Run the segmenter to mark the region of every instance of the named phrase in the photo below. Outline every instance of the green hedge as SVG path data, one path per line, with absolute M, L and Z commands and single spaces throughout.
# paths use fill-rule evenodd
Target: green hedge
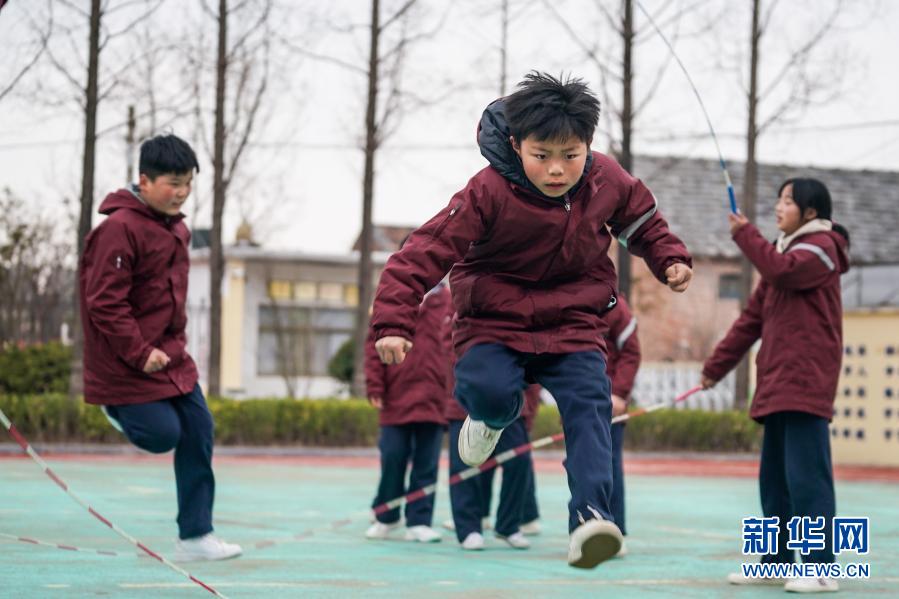
M 71 348 L 58 342 L 51 342 L 19 348 L 14 345 L 0 350 L 0 394 L 66 393 L 68 389 L 71 359 Z
M 627 423 L 624 438 L 624 447 L 629 450 L 648 451 L 678 450 L 724 452 L 757 452 L 761 446 L 761 427 L 741 411 L 711 412 L 696 410 L 669 410 L 657 410 L 650 414 L 634 418 Z M 534 422 L 531 438 L 536 439 L 555 434 L 561 430 L 559 414 L 555 407 L 543 405 Z
M 378 413 L 363 400 L 322 399 L 318 400 L 259 399 L 240 401 L 213 397 L 208 401 L 216 423 L 216 442 L 225 445 L 294 445 L 339 447 L 376 445 L 378 434 Z M 741 412 L 716 413 L 686 410 L 661 410 L 628 422 L 625 438 L 625 447 L 632 450 L 757 451 L 760 445 L 761 428 Z M 113 429 L 97 407 L 69 400 L 62 394 L 42 395 L 0 395 L 0 407 L 31 442 L 123 442 L 122 436 Z M 542 406 L 535 421 L 532 438 L 541 438 L 558 432 L 561 428 L 557 409 L 551 406 Z

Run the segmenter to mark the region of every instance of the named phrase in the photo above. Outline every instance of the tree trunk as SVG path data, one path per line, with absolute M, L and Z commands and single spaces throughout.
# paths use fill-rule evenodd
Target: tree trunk
M 101 0 L 92 0 L 91 6 L 89 38 L 87 84 L 85 90 L 85 128 L 79 222 L 76 243 L 79 270 L 84 248 L 84 240 L 91 229 L 94 194 L 94 183 L 98 94 L 98 81 L 99 43 L 101 16 Z M 74 400 L 83 393 L 83 334 L 80 316 L 80 303 L 78 295 L 79 285 L 77 279 L 74 291 L 73 342 L 72 365 L 69 384 L 69 397 Z
M 127 113 L 126 148 L 126 178 L 125 180 L 127 184 L 134 182 L 133 176 L 134 164 L 135 136 L 136 122 L 135 113 L 135 109 L 133 105 L 129 105 Z
M 633 173 L 633 157 L 631 148 L 633 121 L 633 42 L 634 38 L 633 5 L 632 0 L 623 0 L 623 27 L 622 31 L 623 45 L 623 76 L 622 81 L 623 99 L 621 115 L 622 137 L 620 164 L 628 173 Z M 618 246 L 618 264 L 619 294 L 630 297 L 631 288 L 631 256 L 625 247 Z
M 756 221 L 757 184 L 756 144 L 758 135 L 757 126 L 758 93 L 759 42 L 761 35 L 759 28 L 760 0 L 752 0 L 753 13 L 751 35 L 750 78 L 748 97 L 748 108 L 747 145 L 741 211 L 752 222 Z M 735 407 L 745 410 L 749 399 L 749 354 L 740 363 L 736 371 Z M 754 269 L 751 263 L 743 256 L 741 263 L 740 296 L 741 309 L 745 308 L 752 294 Z
M 214 137 L 213 176 L 213 214 L 210 244 L 210 292 L 208 390 L 209 395 L 220 395 L 221 361 L 221 319 L 222 303 L 221 290 L 224 271 L 224 262 L 222 236 L 222 224 L 225 201 L 226 185 L 224 169 L 224 158 L 226 138 L 225 131 L 225 102 L 227 67 L 227 26 L 228 16 L 227 0 L 219 0 L 218 35 Z
M 372 235 L 372 212 L 375 156 L 378 145 L 378 133 L 376 121 L 377 107 L 379 52 L 378 44 L 380 32 L 379 11 L 379 0 L 372 0 L 371 31 L 368 77 L 368 88 L 365 127 L 366 132 L 362 208 L 362 230 L 360 244 L 358 283 L 359 294 L 354 335 L 354 364 L 352 394 L 359 397 L 365 396 L 364 349 L 368 334 L 369 320 L 369 311 L 372 300 L 372 268 L 371 257 Z

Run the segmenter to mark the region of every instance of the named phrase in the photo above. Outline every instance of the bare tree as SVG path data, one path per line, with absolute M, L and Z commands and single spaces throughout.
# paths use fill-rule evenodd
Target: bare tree
M 837 27 L 846 10 L 844 0 L 832 0 L 823 12 L 821 3 L 815 3 L 807 18 L 814 23 L 805 38 L 795 42 L 793 48 L 772 71 L 773 75 L 762 84 L 762 45 L 776 20 L 777 0 L 771 0 L 765 10 L 762 0 L 750 0 L 752 13 L 749 40 L 748 86 L 744 86 L 747 103 L 746 159 L 742 190 L 741 211 L 751 221 L 755 222 L 758 197 L 758 171 L 756 154 L 759 141 L 764 132 L 776 124 L 794 119 L 801 115 L 812 105 L 826 103 L 839 95 L 843 85 L 839 72 L 845 68 L 845 62 L 839 59 L 827 60 L 826 65 L 815 62 L 815 55 L 824 49 L 829 35 Z M 736 372 L 735 402 L 738 407 L 745 407 L 749 397 L 749 360 L 747 355 L 740 363 Z M 752 293 L 754 281 L 754 266 L 744 257 L 741 262 L 740 297 L 741 308 L 745 308 Z
M 353 337 L 355 348 L 352 393 L 357 396 L 365 395 L 364 362 L 364 347 L 368 337 L 369 312 L 373 297 L 373 273 L 371 256 L 373 227 L 372 220 L 376 154 L 386 138 L 395 130 L 406 107 L 404 102 L 411 97 L 410 93 L 402 88 L 403 67 L 410 44 L 433 33 L 411 33 L 409 27 L 410 15 L 418 0 L 406 0 L 382 22 L 380 12 L 380 0 L 372 0 L 369 33 L 369 47 L 367 75 L 367 92 L 365 120 L 364 161 L 362 193 L 362 228 L 360 237 L 358 282 L 359 296 Z M 399 28 L 391 46 L 382 51 L 382 43 L 391 27 Z M 383 103 L 379 97 L 380 87 L 386 83 Z M 413 101 L 420 105 L 428 102 L 415 97 Z
M 24 15 L 29 24 L 25 29 L 33 34 L 31 39 L 26 43 L 28 47 L 25 52 L 27 56 L 23 64 L 16 59 L 9 63 L 18 65 L 11 74 L 4 73 L 0 80 L 4 82 L 0 86 L 0 101 L 10 94 L 17 85 L 37 64 L 47 49 L 54 27 L 54 15 L 51 0 L 47 0 L 46 11 L 43 15 L 26 12 Z M 1 9 L 5 2 L 0 2 Z
M 27 209 L 25 201 L 13 194 L 11 190 L 5 189 L 0 197 L 0 297 L 5 298 L 0 307 L 0 347 L 9 343 L 26 343 L 45 342 L 59 336 L 63 318 L 70 310 L 71 294 L 67 292 L 74 279 L 74 265 L 69 257 L 71 253 L 71 246 L 59 241 L 54 221 L 46 216 Z
M 634 55 L 638 46 L 650 38 L 649 28 L 638 29 L 635 23 L 633 0 L 617 0 L 618 10 L 609 7 L 609 0 L 594 0 L 593 4 L 605 28 L 613 33 L 611 37 L 621 50 L 616 50 L 602 44 L 603 33 L 597 33 L 594 40 L 586 40 L 561 12 L 555 2 L 543 0 L 544 5 L 575 43 L 584 58 L 594 65 L 599 75 L 601 94 L 605 107 L 603 114 L 605 133 L 609 139 L 611 150 L 625 170 L 632 173 L 634 165 L 633 145 L 637 120 L 655 95 L 671 60 L 670 54 L 652 74 L 642 97 L 635 98 L 634 85 L 637 74 Z M 682 22 L 685 16 L 696 10 L 706 0 L 694 0 L 690 2 L 665 3 L 654 19 L 675 28 L 672 38 L 674 43 L 685 37 L 694 37 L 712 26 L 716 19 L 712 17 L 690 32 L 682 31 Z M 631 255 L 625 251 L 618 251 L 619 292 L 629 296 L 631 291 Z M 616 94 L 612 92 L 612 84 L 620 85 L 620 104 L 614 99 Z
M 84 240 L 91 228 L 94 196 L 99 107 L 124 80 L 130 64 L 111 64 L 111 67 L 101 68 L 101 55 L 114 40 L 125 38 L 138 24 L 151 16 L 165 0 L 142 0 L 140 10 L 135 9 L 136 1 L 122 0 L 117 3 L 99 0 L 91 0 L 89 7 L 70 2 L 49 2 L 43 12 L 34 6 L 32 22 L 34 27 L 46 21 L 55 24 L 52 30 L 36 29 L 45 41 L 42 47 L 41 58 L 46 60 L 53 69 L 33 81 L 31 95 L 43 106 L 68 108 L 73 101 L 79 107 L 84 129 L 81 176 L 76 235 L 76 254 L 80 260 L 83 250 Z M 69 396 L 74 397 L 80 394 L 82 387 L 82 338 L 77 295 L 77 285 L 73 285 L 71 291 L 75 305 L 73 317 L 73 333 L 74 343 Z M 63 85 L 48 92 L 47 87 L 53 88 L 60 79 Z M 86 25 L 86 44 L 82 43 Z
M 100 49 L 100 29 L 102 14 L 100 0 L 92 0 L 89 17 L 88 54 L 87 77 L 83 90 L 84 110 L 84 141 L 82 159 L 82 174 L 79 218 L 76 236 L 76 251 L 80 270 L 80 263 L 83 253 L 85 239 L 91 228 L 94 197 L 97 115 L 100 98 L 98 86 Z M 74 315 L 72 364 L 69 387 L 69 396 L 74 399 L 83 392 L 83 335 L 77 286 L 73 290 L 75 310 Z
M 414 110 L 439 104 L 460 90 L 470 86 L 466 83 L 448 85 L 430 97 L 422 95 L 403 85 L 408 54 L 415 43 L 432 38 L 443 27 L 452 5 L 448 4 L 442 15 L 432 27 L 413 16 L 421 3 L 416 0 L 398 0 L 386 18 L 381 19 L 381 0 L 371 0 L 369 22 L 366 27 L 368 34 L 368 50 L 364 66 L 332 54 L 319 52 L 286 39 L 280 40 L 290 49 L 301 56 L 339 67 L 350 73 L 365 78 L 366 90 L 364 130 L 361 148 L 364 158 L 362 189 L 362 222 L 359 243 L 359 267 L 358 278 L 359 300 L 354 328 L 354 380 L 351 392 L 360 395 L 364 393 L 363 347 L 368 335 L 369 314 L 373 293 L 373 272 L 371 259 L 372 237 L 372 212 L 374 195 L 377 153 L 389 137 L 398 129 L 403 117 Z M 359 27 L 353 24 L 332 24 L 328 27 L 337 34 L 354 34 Z
M 260 0 L 256 2 L 239 2 L 229 9 L 228 0 L 220 0 L 216 17 L 218 26 L 216 64 L 216 84 L 212 151 L 213 163 L 213 192 L 210 258 L 210 311 L 209 394 L 220 394 L 221 354 L 221 286 L 224 274 L 224 256 L 222 238 L 223 220 L 228 189 L 236 174 L 254 130 L 269 82 L 269 21 L 273 5 L 272 0 Z M 229 23 L 239 16 L 244 24 L 233 42 L 229 43 Z M 229 85 L 232 81 L 231 102 L 228 102 Z

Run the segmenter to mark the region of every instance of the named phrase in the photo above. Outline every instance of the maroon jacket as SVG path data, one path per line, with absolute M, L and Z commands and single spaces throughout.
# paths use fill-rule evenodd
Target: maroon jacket
M 184 216 L 168 217 L 154 212 L 126 188 L 106 196 L 99 211 L 110 216 L 87 236 L 80 266 L 80 305 L 84 336 L 84 390 L 86 403 L 111 405 L 138 404 L 189 393 L 198 381 L 196 365 L 186 351 L 186 303 L 189 262 L 188 248 L 190 232 L 182 221 Z M 166 368 L 152 374 L 143 373 L 143 368 L 153 347 L 160 349 L 172 359 Z
M 493 342 L 527 353 L 562 353 L 603 349 L 600 318 L 616 293 L 616 273 L 608 254 L 612 231 L 636 255 L 643 257 L 656 277 L 665 282 L 664 270 L 674 263 L 692 263 L 685 247 L 669 230 L 650 191 L 607 156 L 592 152 L 579 183 L 563 198 L 548 198 L 530 184 L 511 145 L 502 112 L 501 100 L 486 109 L 479 134 L 481 148 L 492 164 L 478 173 L 451 200 L 449 205 L 411 235 L 402 250 L 390 257 L 381 277 L 374 304 L 372 323 L 376 338 L 392 335 L 413 339 L 418 305 L 425 292 L 449 271 L 453 298 L 458 315 L 453 336 L 457 356 L 474 344 Z
M 624 297 L 619 297 L 617 305 L 603 316 L 603 322 L 605 326 L 603 333 L 606 340 L 607 354 L 607 373 L 611 382 L 612 394 L 616 395 L 625 400 L 629 400 L 641 359 L 641 353 L 639 341 L 637 335 L 637 322 L 630 309 Z
M 384 405 L 379 414 L 379 421 L 382 426 L 407 424 L 414 422 L 446 424 L 443 412 L 449 390 L 447 379 L 451 350 L 448 335 L 444 332 L 449 330 L 452 313 L 452 304 L 449 291 L 445 285 L 439 285 L 425 297 L 418 311 L 416 334 L 412 340 L 413 347 L 402 364 L 388 366 L 381 361 L 375 348 L 375 340 L 371 334 L 366 345 L 365 372 L 368 397 L 381 397 Z
M 772 412 L 799 411 L 813 414 L 830 420 L 840 371 L 842 351 L 842 313 L 840 275 L 848 270 L 846 240 L 836 232 L 809 233 L 794 240 L 783 254 L 778 253 L 773 245 L 766 241 L 755 226 L 749 224 L 740 228 L 734 236 L 735 241 L 761 274 L 762 279 L 745 309 L 704 365 L 703 375 L 717 381 L 735 366 L 757 339 L 761 338 L 762 344 L 756 359 L 757 385 L 749 416 L 759 421 Z

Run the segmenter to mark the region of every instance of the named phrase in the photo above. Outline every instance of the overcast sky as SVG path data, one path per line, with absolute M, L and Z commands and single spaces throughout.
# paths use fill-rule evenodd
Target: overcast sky
M 277 66 L 266 98 L 264 123 L 257 130 L 229 199 L 224 238 L 231 240 L 244 211 L 265 246 L 317 252 L 344 252 L 358 233 L 360 221 L 362 154 L 358 149 L 364 118 L 365 77 L 351 69 L 279 50 L 274 50 Z M 408 51 L 402 87 L 436 103 L 407 112 L 377 158 L 375 223 L 418 225 L 440 209 L 485 163 L 474 142 L 474 130 L 483 107 L 499 95 L 499 0 L 423 1 L 409 28 L 428 33 Z M 814 83 L 836 84 L 834 97 L 769 128 L 761 139 L 757 154 L 761 161 L 813 166 L 899 170 L 899 82 L 895 61 L 899 53 L 899 1 L 861 0 L 848 11 L 815 54 Z M 0 188 L 10 188 L 38 210 L 66 222 L 62 198 L 77 198 L 80 183 L 82 122 L 69 88 L 45 58 L 21 83 L 22 93 L 0 99 Z M 682 1 L 643 0 L 673 39 L 704 100 L 728 161 L 744 158 L 746 56 L 750 3 L 724 0 Z M 644 97 L 667 61 L 658 88 L 639 117 L 634 148 L 637 153 L 714 157 L 715 151 L 698 104 L 685 79 L 639 10 L 634 10 L 641 41 L 636 50 L 638 100 Z M 598 70 L 543 0 L 512 0 L 514 18 L 509 35 L 510 86 L 529 70 L 566 71 L 586 79 L 609 107 L 604 89 L 617 104 L 619 93 L 613 80 L 602 86 Z M 367 43 L 368 3 L 363 0 L 334 0 L 325 8 L 311 2 L 278 0 L 276 29 L 294 44 L 363 68 Z M 802 44 L 834 0 L 778 2 L 762 47 L 762 85 L 766 86 L 776 77 L 791 49 Z M 120 88 L 101 107 L 97 176 L 97 199 L 123 185 L 126 167 L 123 120 L 129 90 Z M 195 2 L 166 0 L 148 23 L 150 34 L 173 43 L 205 35 L 212 41 L 211 19 L 202 15 Z M 0 39 L 4 52 L 0 83 L 28 59 L 31 38 L 25 9 L 41 3 L 13 0 L 0 14 Z M 580 38 L 616 61 L 616 40 L 591 0 L 556 0 L 552 4 Z M 158 102 L 191 94 L 191 84 L 184 60 L 168 60 L 158 69 Z M 209 226 L 212 165 L 202 147 L 198 148 L 202 164 L 194 201 L 185 208 L 194 226 Z M 140 38 L 137 32 L 108 45 L 106 65 L 124 65 Z M 785 96 L 789 79 L 777 86 L 761 109 L 763 120 Z M 183 118 L 168 129 L 189 139 L 197 133 L 192 121 Z M 213 79 L 209 75 L 200 80 L 205 110 L 212 108 Z M 76 40 L 87 39 L 86 29 L 71 16 L 64 23 Z M 593 149 L 605 151 L 609 144 L 605 119 Z M 698 6 L 675 24 L 671 20 L 678 6 Z M 109 26 L 128 22 L 130 14 L 113 14 Z M 401 2 L 383 0 L 385 16 Z M 57 54 L 77 55 L 72 47 L 57 46 Z M 605 1 L 615 11 L 618 1 Z

